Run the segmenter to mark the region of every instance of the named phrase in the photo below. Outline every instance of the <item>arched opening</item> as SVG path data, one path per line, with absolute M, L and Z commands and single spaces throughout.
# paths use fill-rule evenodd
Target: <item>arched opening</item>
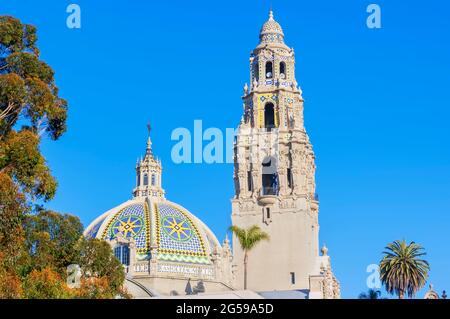
M 278 180 L 277 165 L 276 158 L 269 156 L 271 157 L 266 157 L 262 163 L 262 195 L 278 195 L 278 184 L 279 186 Z
M 143 182 L 145 187 L 146 186 L 148 185 L 148 175 L 146 174 L 144 174 L 144 179 L 143 177 L 144 180 Z
M 254 75 L 257 82 L 258 80 L 258 83 L 260 79 L 259 70 L 259 64 L 257 63 L 255 63 L 253 67 L 254 69 Z
M 275 124 L 275 111 L 274 104 L 272 103 L 268 103 L 265 105 L 264 112 L 264 127 L 269 131 L 274 128 L 276 127 Z
M 273 75 L 273 63 L 269 61 L 270 62 L 266 62 L 266 78 L 268 79 L 272 79 Z
M 284 62 L 280 62 L 280 77 L 281 79 L 285 79 L 286 77 L 286 63 Z
M 114 248 L 114 254 L 117 259 L 121 262 L 121 264 L 125 266 L 129 266 L 130 262 L 130 250 L 128 246 L 129 245 L 119 245 Z
M 152 174 L 151 179 L 151 185 L 154 186 L 156 185 L 156 178 L 155 174 Z

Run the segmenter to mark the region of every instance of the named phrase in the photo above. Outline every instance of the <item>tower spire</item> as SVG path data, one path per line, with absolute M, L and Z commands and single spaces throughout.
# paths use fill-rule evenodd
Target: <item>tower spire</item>
M 270 0 L 269 16 L 269 19 L 273 19 L 273 0 Z
M 152 150 L 152 143 L 150 135 L 151 131 L 150 121 L 147 125 L 148 132 L 148 136 L 146 150 L 144 158 L 141 157 L 136 166 L 136 172 L 137 176 L 136 181 L 136 186 L 133 191 L 134 197 L 141 197 L 164 198 L 165 193 L 162 187 L 161 177 L 162 175 L 162 168 L 160 160 L 154 157 Z
M 148 131 L 148 135 L 146 151 L 146 155 L 152 155 L 152 144 L 150 135 L 151 131 L 151 126 L 150 122 L 148 122 L 147 127 Z

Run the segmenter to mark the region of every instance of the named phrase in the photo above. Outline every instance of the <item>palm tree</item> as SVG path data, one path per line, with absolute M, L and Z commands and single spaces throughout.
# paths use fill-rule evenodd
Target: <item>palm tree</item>
M 365 292 L 361 293 L 358 298 L 361 299 L 382 299 L 381 296 L 381 291 L 373 289 L 369 289 L 367 293 Z
M 241 247 L 244 252 L 244 289 L 247 289 L 247 274 L 248 254 L 250 250 L 254 248 L 257 244 L 263 240 L 269 240 L 270 238 L 268 234 L 260 229 L 260 226 L 254 225 L 247 229 L 243 229 L 237 226 L 232 226 L 228 229 L 233 232 L 238 239 Z
M 384 256 L 380 263 L 380 278 L 388 293 L 398 295 L 400 299 L 403 299 L 406 293 L 410 298 L 414 296 L 418 290 L 424 286 L 428 277 L 429 263 L 421 257 L 427 254 L 422 249 L 424 248 L 414 242 L 407 244 L 405 240 L 401 241 L 397 240 L 392 243 L 389 243 L 385 248 Z

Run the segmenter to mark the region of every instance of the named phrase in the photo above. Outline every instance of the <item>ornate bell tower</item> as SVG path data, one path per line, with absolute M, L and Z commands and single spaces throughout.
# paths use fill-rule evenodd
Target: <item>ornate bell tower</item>
M 302 93 L 295 78 L 295 59 L 294 50 L 285 45 L 283 29 L 274 19 L 272 10 L 260 32 L 260 43 L 253 51 L 250 57 L 250 86 L 244 85 L 243 106 L 243 114 L 239 127 L 239 131 L 234 147 L 234 163 L 235 196 L 232 202 L 232 224 L 246 228 L 256 224 L 271 236 L 269 241 L 260 243 L 249 252 L 247 288 L 256 291 L 289 290 L 311 290 L 311 275 L 320 275 L 312 280 L 321 282 L 318 286 L 322 286 L 320 264 L 318 234 L 319 229 L 318 218 L 319 201 L 315 191 L 315 156 L 304 126 Z M 242 289 L 244 281 L 244 255 L 235 236 L 233 240 L 235 279 L 236 288 Z

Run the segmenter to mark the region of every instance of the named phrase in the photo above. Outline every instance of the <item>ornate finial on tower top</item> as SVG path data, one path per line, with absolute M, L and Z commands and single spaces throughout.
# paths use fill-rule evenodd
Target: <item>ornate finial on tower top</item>
M 147 124 L 148 132 L 147 146 L 146 149 L 145 156 L 138 161 L 136 168 L 137 177 L 136 182 L 137 180 L 136 186 L 133 191 L 134 197 L 143 197 L 164 198 L 165 193 L 162 187 L 161 181 L 162 169 L 160 160 L 154 157 L 152 150 L 152 143 L 150 135 L 151 129 L 150 123 Z
M 151 130 L 151 126 L 149 121 L 147 125 L 148 131 L 148 138 L 147 142 L 146 155 L 150 155 L 152 154 L 152 150 L 151 146 L 152 144 L 150 136 Z
M 284 34 L 282 29 L 279 23 L 275 21 L 272 9 L 270 9 L 269 13 L 269 17 L 268 19 L 263 25 L 260 32 L 260 45 L 265 44 L 284 44 Z

